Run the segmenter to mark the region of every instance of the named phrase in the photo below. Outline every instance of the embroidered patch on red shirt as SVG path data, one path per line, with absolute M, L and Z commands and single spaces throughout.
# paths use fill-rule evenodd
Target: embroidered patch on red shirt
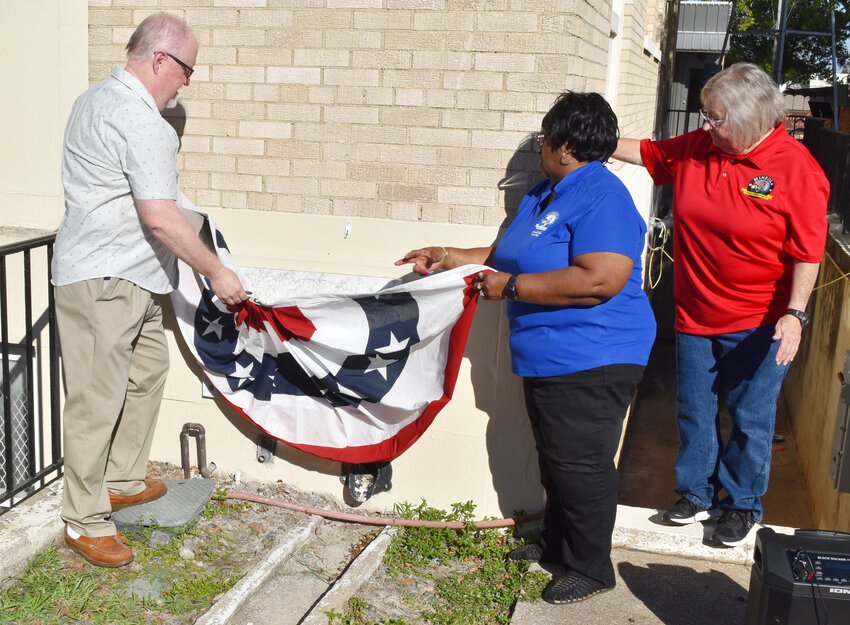
M 774 189 L 775 183 L 771 177 L 765 175 L 761 175 L 750 180 L 746 188 L 742 188 L 741 192 L 749 196 L 769 200 L 774 198 L 770 193 Z

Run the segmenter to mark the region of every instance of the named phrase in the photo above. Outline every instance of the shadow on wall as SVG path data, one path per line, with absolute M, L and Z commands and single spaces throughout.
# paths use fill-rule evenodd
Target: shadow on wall
M 185 129 L 186 121 L 186 111 L 182 104 L 178 101 L 173 108 L 167 108 L 162 111 L 163 118 L 173 127 L 177 134 L 180 141 L 180 147 L 182 147 L 182 137 Z
M 503 178 L 498 182 L 498 188 L 504 193 L 505 219 L 500 228 L 500 233 L 504 231 L 516 215 L 519 204 L 526 193 L 544 178 L 538 168 L 539 158 L 537 151 L 537 142 L 533 134 L 523 140 L 509 161 Z
M 533 438 L 525 409 L 521 378 L 511 373 L 508 323 L 503 300 L 495 302 L 480 300 L 475 321 L 467 345 L 466 353 L 471 365 L 471 381 L 475 396 L 476 407 L 488 415 L 486 442 L 493 487 L 499 499 L 499 508 L 506 517 L 521 510 L 531 514 L 542 508 L 543 496 Z M 543 179 L 538 167 L 537 141 L 531 134 L 523 140 L 509 161 L 504 176 L 497 185 L 504 195 L 505 217 L 500 227 L 494 246 L 515 217 L 521 200 L 529 190 Z M 483 329 L 490 329 L 491 334 L 486 333 Z

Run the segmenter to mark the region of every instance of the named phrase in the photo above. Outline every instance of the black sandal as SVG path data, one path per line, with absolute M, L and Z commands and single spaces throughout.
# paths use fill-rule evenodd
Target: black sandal
M 575 603 L 612 589 L 614 586 L 608 587 L 600 582 L 586 577 L 574 571 L 570 571 L 564 574 L 554 577 L 544 590 L 542 596 L 547 603 L 560 604 Z

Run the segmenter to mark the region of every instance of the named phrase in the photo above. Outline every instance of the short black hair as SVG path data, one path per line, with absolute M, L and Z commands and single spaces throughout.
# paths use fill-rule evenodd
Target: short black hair
M 542 129 L 548 133 L 550 146 L 557 148 L 565 144 L 578 161 L 607 161 L 616 149 L 619 136 L 617 117 L 606 100 L 600 94 L 591 92 L 585 93 L 568 91 L 559 95 L 552 107 L 543 118 Z

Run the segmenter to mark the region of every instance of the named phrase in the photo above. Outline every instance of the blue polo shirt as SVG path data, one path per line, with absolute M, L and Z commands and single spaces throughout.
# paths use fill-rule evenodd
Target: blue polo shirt
M 513 373 L 525 377 L 545 377 L 563 375 L 611 364 L 629 364 L 646 365 L 655 336 L 656 326 L 652 310 L 642 286 L 641 256 L 645 242 L 646 226 L 623 183 L 596 160 L 568 175 L 554 186 L 555 198 L 542 211 L 539 206 L 552 191 L 552 183 L 544 180 L 523 198 L 516 216 L 496 249 L 494 259 L 496 269 L 514 274 L 543 272 L 568 267 L 574 257 L 591 252 L 612 252 L 626 255 L 635 262 L 628 281 L 622 291 L 602 304 L 590 307 L 539 305 L 513 301 L 507 301 Z

